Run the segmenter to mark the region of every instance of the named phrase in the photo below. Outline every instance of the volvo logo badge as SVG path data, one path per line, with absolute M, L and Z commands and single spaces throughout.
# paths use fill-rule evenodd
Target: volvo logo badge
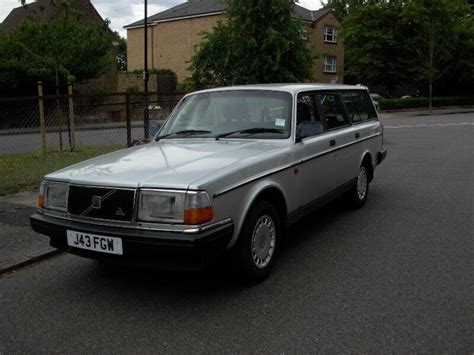
M 93 196 L 92 199 L 92 203 L 91 207 L 94 209 L 100 209 L 101 207 L 102 201 L 102 197 L 100 196 Z

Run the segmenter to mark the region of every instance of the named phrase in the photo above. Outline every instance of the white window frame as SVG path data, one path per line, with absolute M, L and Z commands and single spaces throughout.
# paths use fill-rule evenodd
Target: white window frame
M 302 26 L 304 27 L 301 27 L 299 31 L 300 37 L 303 40 L 308 40 L 308 28 L 307 30 L 306 26 Z
M 325 57 L 324 60 L 324 73 L 336 73 L 337 71 L 337 62 L 336 57 Z
M 324 29 L 324 42 L 331 43 L 337 43 L 337 29 L 333 27 L 325 26 Z

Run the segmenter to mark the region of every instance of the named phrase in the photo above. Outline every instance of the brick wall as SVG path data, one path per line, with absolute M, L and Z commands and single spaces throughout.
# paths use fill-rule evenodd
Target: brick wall
M 149 55 L 148 60 L 149 68 L 166 69 L 172 69 L 176 74 L 180 83 L 192 74 L 187 70 L 191 58 L 202 38 L 202 32 L 210 32 L 218 20 L 224 20 L 224 15 L 214 15 L 159 23 L 151 27 L 148 34 Z M 339 29 L 340 23 L 331 12 L 308 27 L 308 36 L 307 45 L 320 58 L 316 60 L 313 68 L 317 82 L 329 83 L 337 77 L 337 83 L 343 83 L 344 71 L 344 50 L 342 39 L 337 34 L 337 44 L 324 43 L 324 27 L 328 26 Z M 143 69 L 143 41 L 143 28 L 127 30 L 128 44 L 128 71 Z M 324 73 L 323 56 L 336 57 L 336 73 Z
M 344 77 L 344 45 L 338 31 L 337 36 L 337 43 L 328 43 L 324 41 L 324 27 L 332 27 L 339 31 L 340 29 L 340 23 L 331 12 L 316 21 L 308 32 L 308 46 L 319 57 L 314 64 L 313 69 L 317 82 L 328 83 L 334 78 L 337 77 L 337 83 L 342 85 Z M 336 73 L 324 73 L 324 57 L 328 56 L 336 58 Z
M 171 69 L 177 74 L 178 82 L 182 82 L 191 74 L 187 69 L 191 58 L 195 51 L 195 46 L 199 44 L 202 38 L 202 32 L 211 31 L 213 27 L 224 16 L 220 15 L 209 16 L 173 21 L 163 22 L 153 26 L 149 31 L 148 35 L 149 51 L 148 63 L 150 68 L 165 69 Z M 128 70 L 142 69 L 144 65 L 143 60 L 144 37 L 143 28 L 137 29 L 129 29 L 127 32 L 128 46 L 127 50 L 128 60 Z

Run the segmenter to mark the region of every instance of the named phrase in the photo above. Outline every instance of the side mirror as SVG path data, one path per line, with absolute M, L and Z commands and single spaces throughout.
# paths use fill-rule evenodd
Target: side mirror
M 322 123 L 318 121 L 304 121 L 306 122 L 302 122 L 297 125 L 296 134 L 296 142 L 301 142 L 304 138 L 317 135 L 323 132 L 324 131 L 324 127 Z

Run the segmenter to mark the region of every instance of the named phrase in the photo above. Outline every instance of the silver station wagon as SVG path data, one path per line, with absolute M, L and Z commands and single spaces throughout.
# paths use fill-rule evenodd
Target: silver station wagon
M 291 224 L 337 196 L 344 195 L 354 208 L 362 206 L 367 199 L 376 166 L 387 156 L 383 144 L 383 129 L 366 88 L 359 86 L 295 84 L 277 84 L 228 87 L 201 91 L 189 94 L 182 99 L 151 143 L 118 151 L 80 163 L 45 176 L 40 188 L 39 211 L 30 218 L 32 229 L 49 236 L 51 246 L 76 254 L 112 263 L 153 264 L 176 268 L 203 265 L 220 255 L 228 255 L 237 269 L 248 278 L 258 280 L 268 275 L 276 259 L 282 238 Z

